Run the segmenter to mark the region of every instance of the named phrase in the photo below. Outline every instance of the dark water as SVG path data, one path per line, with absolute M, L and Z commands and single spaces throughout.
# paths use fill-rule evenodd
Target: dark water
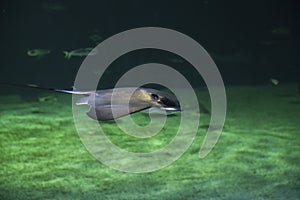
M 0 18 L 1 28 L 0 37 L 1 69 L 1 80 L 22 83 L 33 83 L 55 87 L 68 87 L 72 86 L 77 71 L 84 57 L 76 57 L 69 60 L 64 58 L 62 51 L 90 47 L 95 47 L 96 43 L 89 38 L 93 35 L 101 36 L 99 42 L 120 32 L 134 28 L 152 26 L 168 28 L 181 32 L 193 38 L 205 48 L 215 61 L 222 75 L 225 84 L 256 84 L 269 83 L 269 78 L 275 78 L 285 82 L 294 82 L 299 80 L 298 72 L 299 64 L 296 57 L 299 31 L 297 24 L 299 4 L 296 0 L 282 1 L 227 1 L 221 2 L 216 0 L 208 1 L 193 1 L 189 2 L 175 1 L 88 1 L 84 2 L 76 1 L 42 0 L 38 1 L 2 1 Z M 102 87 L 112 87 L 112 80 L 117 79 L 123 72 L 136 65 L 152 61 L 175 66 L 187 66 L 187 63 L 173 63 L 169 61 L 177 55 L 168 55 L 157 50 L 153 51 L 140 50 L 114 62 L 110 69 L 112 73 L 108 75 L 111 80 L 106 82 Z M 51 49 L 51 53 L 40 59 L 26 55 L 28 49 Z M 195 73 L 192 69 L 187 69 L 184 73 L 191 75 Z M 189 77 L 192 82 L 197 82 L 201 77 Z

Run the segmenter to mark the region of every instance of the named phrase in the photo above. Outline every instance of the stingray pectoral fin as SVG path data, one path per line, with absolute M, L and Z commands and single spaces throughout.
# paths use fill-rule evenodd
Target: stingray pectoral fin
M 90 107 L 90 109 L 87 113 L 88 116 L 93 119 L 99 121 L 106 121 L 116 119 L 121 117 L 126 116 L 133 113 L 138 112 L 142 110 L 150 108 L 148 104 L 140 104 L 138 105 L 131 105 L 128 109 L 128 105 L 104 105 L 92 107 Z
M 89 96 L 85 96 L 81 98 L 76 101 L 76 105 L 88 105 L 89 103 L 90 97 Z
M 88 116 L 93 119 L 99 121 L 104 121 L 111 120 L 115 118 L 124 116 L 130 114 L 127 112 L 123 111 L 123 109 L 121 108 L 114 108 L 114 112 L 116 116 L 114 118 L 112 111 L 112 107 L 108 105 L 103 105 L 105 106 L 98 106 L 94 107 L 92 106 L 87 113 Z M 119 112 L 122 111 L 124 112 Z M 118 116 L 117 114 L 118 112 Z
M 175 110 L 175 108 L 165 108 L 151 107 L 151 108 L 141 111 L 141 112 L 154 114 L 163 115 L 172 115 L 179 112 L 178 110 Z

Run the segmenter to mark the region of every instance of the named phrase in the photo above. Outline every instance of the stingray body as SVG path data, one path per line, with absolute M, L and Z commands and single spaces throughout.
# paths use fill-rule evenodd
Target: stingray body
M 88 105 L 91 107 L 87 113 L 88 116 L 93 119 L 99 121 L 106 121 L 111 120 L 125 116 L 134 113 L 148 109 L 157 109 L 162 111 L 166 111 L 166 114 L 181 111 L 180 104 L 176 96 L 170 93 L 148 88 L 134 88 L 128 87 L 91 91 L 63 90 L 50 88 L 40 87 L 36 85 L 23 85 L 7 83 L 3 83 L 7 85 L 26 87 L 53 91 L 78 95 L 84 95 L 76 103 L 76 105 Z
M 81 98 L 76 102 L 76 105 L 88 105 L 91 107 L 87 113 L 88 116 L 93 119 L 99 121 L 105 121 L 114 119 L 147 109 L 154 108 L 161 110 L 165 110 L 167 114 L 173 112 L 181 111 L 180 105 L 178 100 L 175 95 L 157 90 L 153 89 L 145 88 L 118 88 L 84 92 L 78 91 L 58 90 L 64 92 L 75 94 L 81 94 L 85 96 Z

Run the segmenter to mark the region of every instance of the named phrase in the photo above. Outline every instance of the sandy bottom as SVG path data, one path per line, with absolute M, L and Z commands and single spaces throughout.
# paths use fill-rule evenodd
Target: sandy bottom
M 209 123 L 210 114 L 201 114 L 200 126 L 196 138 L 188 149 L 177 161 L 162 169 L 149 173 L 141 173 L 137 174 L 121 172 L 106 166 L 97 160 L 86 150 L 77 133 L 73 119 L 71 101 L 71 96 L 51 93 L 37 93 L 33 96 L 19 95 L 12 95 L 0 96 L 0 199 L 174 199 L 300 199 L 300 95 L 296 90 L 296 85 L 280 85 L 276 87 L 266 86 L 234 86 L 226 88 L 228 104 L 226 122 L 222 135 L 211 153 L 203 159 L 199 158 L 198 153 Z M 100 123 L 110 140 L 121 148 L 133 152 L 150 152 L 161 148 L 172 140 L 180 118 L 180 114 L 168 118 L 165 127 L 160 133 L 152 137 L 141 139 L 126 135 L 119 129 L 115 123 Z M 137 124 L 146 125 L 149 121 L 148 115 L 137 113 L 133 117 Z M 203 97 L 203 104 L 209 107 L 209 100 L 206 92 L 199 92 L 199 97 Z

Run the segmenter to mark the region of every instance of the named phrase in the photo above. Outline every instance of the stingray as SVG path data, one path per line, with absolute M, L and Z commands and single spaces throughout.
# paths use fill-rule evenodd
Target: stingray
M 107 121 L 115 119 L 132 114 L 138 112 L 148 110 L 148 109 L 153 110 L 165 111 L 166 114 L 171 114 L 175 112 L 180 112 L 181 110 L 180 104 L 177 98 L 174 94 L 154 89 L 141 87 L 137 88 L 128 87 L 108 89 L 92 91 L 79 91 L 73 88 L 73 90 L 57 89 L 37 86 L 31 84 L 25 85 L 9 83 L 0 83 L 7 85 L 21 87 L 26 87 L 51 91 L 71 94 L 78 95 L 84 95 L 76 103 L 76 105 L 86 105 L 90 106 L 90 107 L 87 113 L 87 116 L 95 120 L 100 121 Z

